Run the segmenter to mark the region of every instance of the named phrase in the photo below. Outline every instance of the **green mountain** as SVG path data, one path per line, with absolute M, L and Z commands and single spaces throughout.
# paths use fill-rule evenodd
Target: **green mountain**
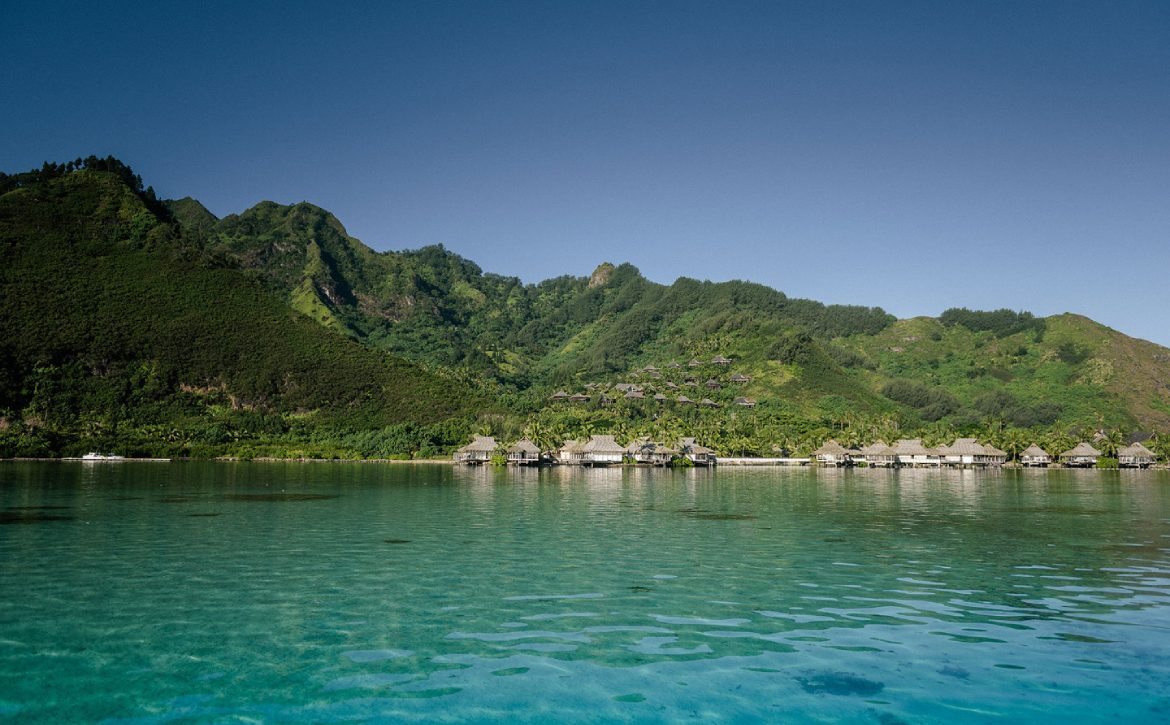
M 353 430 L 384 430 L 393 426 L 423 429 L 479 406 L 466 384 L 339 335 L 294 311 L 255 278 L 203 249 L 196 234 L 182 231 L 214 219 L 194 202 L 165 207 L 116 159 L 91 159 L 34 173 L 0 177 L 0 409 L 0 455 L 63 454 L 105 447 L 128 453 L 213 454 L 241 441 L 320 441 Z M 466 433 L 464 427 L 434 442 L 443 448 Z
M 445 451 L 474 429 L 509 439 L 525 434 L 550 447 L 566 438 L 609 431 L 621 437 L 697 435 L 721 451 L 768 454 L 777 449 L 805 451 L 831 436 L 852 444 L 916 433 L 937 441 L 960 433 L 978 435 L 1012 449 L 1025 439 L 1056 447 L 1097 431 L 1170 431 L 1170 351 L 1071 314 L 1044 318 L 1011 311 L 948 310 L 938 318 L 896 319 L 879 308 L 820 304 L 745 281 L 715 283 L 682 278 L 667 286 L 651 282 L 630 265 L 601 264 L 590 276 L 565 276 L 534 284 L 491 273 L 437 245 L 412 251 L 376 252 L 352 237 L 331 213 L 307 203 L 288 206 L 267 202 L 220 220 L 192 198 L 162 203 L 116 160 L 90 160 L 13 177 L 0 176 L 0 273 L 7 316 L 0 331 L 0 451 L 76 450 L 106 437 L 157 452 L 159 436 L 179 441 L 167 449 L 195 453 L 378 455 Z M 589 403 L 569 404 L 550 400 L 555 390 L 589 394 Z M 636 384 L 643 392 L 629 397 L 619 383 Z
M 490 273 L 438 246 L 412 251 L 376 253 L 349 235 L 330 213 L 309 204 L 286 206 L 265 202 L 239 215 L 213 221 L 206 212 L 185 214 L 202 225 L 205 247 L 252 272 L 301 312 L 364 343 L 425 362 L 465 368 L 516 390 L 519 409 L 535 412 L 553 389 L 624 380 L 641 367 L 721 354 L 736 360 L 736 371 L 753 379 L 736 389 L 744 395 L 783 406 L 789 413 L 830 422 L 851 415 L 894 416 L 906 427 L 940 424 L 965 429 L 988 425 L 1142 429 L 1170 429 L 1170 351 L 1070 314 L 1039 320 L 1026 313 L 950 310 L 938 319 L 896 320 L 879 308 L 825 305 L 745 282 L 710 283 L 683 278 L 668 286 L 649 282 L 632 266 L 602 264 L 590 277 L 561 277 L 532 285 Z M 190 201 L 173 204 L 178 214 Z

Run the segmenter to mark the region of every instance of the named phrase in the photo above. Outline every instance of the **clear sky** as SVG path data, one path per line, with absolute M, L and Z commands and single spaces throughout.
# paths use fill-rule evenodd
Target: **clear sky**
M 0 169 L 14 171 L 91 154 L 120 156 L 164 197 L 194 196 L 222 217 L 267 198 L 284 204 L 307 200 L 333 211 L 354 235 L 380 251 L 442 243 L 486 269 L 533 281 L 563 274 L 587 275 L 600 261 L 633 262 L 649 278 L 747 279 L 825 302 L 879 305 L 899 316 L 934 315 L 951 306 L 1079 312 L 1132 335 L 1170 345 L 1170 1 L 953 2 L 561 2 L 217 2 L 5 3 L 0 24 Z

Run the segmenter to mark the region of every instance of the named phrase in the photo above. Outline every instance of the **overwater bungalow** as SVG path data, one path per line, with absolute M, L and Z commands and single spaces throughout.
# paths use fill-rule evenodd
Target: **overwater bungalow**
M 456 462 L 471 465 L 477 465 L 490 462 L 497 446 L 495 439 L 489 436 L 475 436 L 473 441 L 457 450 L 454 457 Z
M 847 450 L 835 440 L 829 440 L 814 452 L 812 457 L 812 461 L 820 465 L 830 467 L 839 467 L 852 465 L 852 458 Z
M 626 456 L 638 463 L 649 463 L 653 452 L 656 448 L 657 444 L 648 438 L 639 438 L 631 441 L 626 448 Z
M 529 439 L 522 439 L 508 449 L 507 454 L 507 462 L 511 465 L 538 465 L 541 461 L 541 451 L 539 447 Z
M 731 365 L 732 361 L 729 359 L 720 355 L 716 355 L 711 361 L 712 364 L 723 366 Z
M 696 443 L 694 438 L 690 437 L 685 437 L 680 440 L 679 445 L 679 450 L 680 454 L 697 466 L 707 466 L 714 465 L 716 460 L 715 452 L 711 449 Z
M 1127 468 L 1148 468 L 1154 464 L 1155 457 L 1153 452 L 1140 442 L 1136 442 L 1128 446 L 1118 449 L 1117 453 L 1119 466 Z
M 736 405 L 749 408 L 754 408 L 757 404 L 755 400 L 747 397 L 736 397 L 733 402 Z
M 729 379 L 730 382 L 739 384 L 751 382 L 751 377 L 741 374 L 737 373 L 732 375 Z
M 1095 467 L 1102 453 L 1087 442 L 1082 442 L 1073 448 L 1060 454 L 1060 460 L 1061 464 L 1067 467 Z
M 614 436 L 610 435 L 592 435 L 590 441 L 583 446 L 583 453 L 582 464 L 588 466 L 603 466 L 622 463 L 626 449 L 615 441 Z
M 941 457 L 936 449 L 925 447 L 920 439 L 900 439 L 892 447 L 896 460 L 897 465 L 914 467 L 925 466 L 939 466 L 941 462 Z
M 861 453 L 868 466 L 873 467 L 892 467 L 896 465 L 897 461 L 896 455 L 893 449 L 883 441 L 880 440 L 870 445 L 866 446 L 861 449 Z
M 558 450 L 556 455 L 558 463 L 575 465 L 583 463 L 584 453 L 584 444 L 576 440 L 566 440 Z
M 937 449 L 942 465 L 954 467 L 977 467 L 1000 466 L 1006 461 L 1006 452 L 993 447 L 981 444 L 974 438 L 959 438 L 950 445 L 941 446 Z
M 1020 461 L 1022 466 L 1027 467 L 1047 467 L 1051 462 L 1051 456 L 1042 448 L 1035 444 L 1033 444 L 1020 453 Z

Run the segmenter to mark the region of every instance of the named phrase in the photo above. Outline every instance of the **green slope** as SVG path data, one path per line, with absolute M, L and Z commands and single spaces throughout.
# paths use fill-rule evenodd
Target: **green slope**
M 290 308 L 253 277 L 204 255 L 197 237 L 183 237 L 141 193 L 116 173 L 86 169 L 15 182 L 7 176 L 0 202 L 0 350 L 0 427 L 10 440 L 19 432 L 26 452 L 77 450 L 88 438 L 129 441 L 156 437 L 160 428 L 183 440 L 211 427 L 224 434 L 208 438 L 214 442 L 246 438 L 259 430 L 278 435 L 297 427 L 304 439 L 317 430 L 371 429 L 396 424 L 431 424 L 466 412 L 476 401 L 465 386 L 331 332 Z M 175 215 L 212 224 L 216 221 L 188 204 Z

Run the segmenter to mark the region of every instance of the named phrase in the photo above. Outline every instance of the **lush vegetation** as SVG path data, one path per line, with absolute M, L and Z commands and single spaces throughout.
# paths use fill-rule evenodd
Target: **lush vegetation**
M 6 311 L 0 323 L 0 455 L 55 455 L 93 448 L 145 453 L 228 453 L 250 441 L 326 440 L 339 449 L 348 447 L 348 433 L 410 422 L 425 425 L 464 415 L 476 403 L 465 384 L 332 333 L 289 309 L 279 298 L 240 271 L 202 254 L 198 244 L 145 204 L 140 184 L 127 168 L 95 170 L 90 162 L 72 170 L 56 168 L 36 177 L 6 177 L 8 192 L 0 198 L 0 306 Z
M 550 447 L 566 438 L 604 432 L 669 441 L 688 434 L 725 453 L 807 452 L 831 436 L 848 445 L 918 435 L 939 442 L 970 434 L 1009 450 L 1036 441 L 1053 451 L 1102 429 L 1114 433 L 1170 430 L 1170 352 L 1069 314 L 1040 320 L 1027 312 L 950 309 L 937 319 L 896 320 L 879 308 L 820 304 L 748 282 L 715 283 L 683 278 L 667 286 L 650 282 L 631 265 L 602 264 L 588 277 L 565 276 L 534 284 L 491 273 L 439 246 L 379 254 L 350 236 L 331 213 L 307 203 L 286 206 L 267 202 L 219 220 L 192 198 L 160 203 L 131 169 L 115 159 L 90 158 L 0 177 L 0 299 L 0 455 L 56 455 L 102 450 L 139 455 L 368 457 L 443 456 L 477 430 L 511 441 L 525 434 Z M 553 390 L 580 391 L 592 392 L 590 404 L 550 404 Z M 609 386 L 634 382 L 646 390 L 645 400 L 625 400 Z M 706 406 L 679 404 L 681 394 L 712 401 Z M 711 367 L 713 356 L 730 357 L 732 366 Z M 734 404 L 738 396 L 760 403 L 753 409 Z

